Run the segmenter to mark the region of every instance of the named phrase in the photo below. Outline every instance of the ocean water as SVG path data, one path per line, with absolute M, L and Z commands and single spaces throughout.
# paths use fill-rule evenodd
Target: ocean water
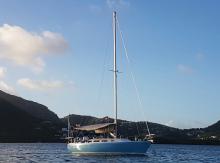
M 137 162 L 148 163 L 167 163 L 171 162 L 178 163 L 220 163 L 220 146 L 195 145 L 161 145 L 153 144 L 149 149 L 146 156 L 79 156 L 71 154 L 66 148 L 66 144 L 55 144 L 27 143 L 21 144 L 23 143 L 2 143 L 0 146 L 0 162 L 7 163 L 15 163 L 13 162 L 20 163 L 18 162 L 25 163 L 33 163 L 38 162 L 49 163 L 69 162 L 80 163 L 94 163 L 98 162 L 102 163 L 127 163 L 131 162 L 133 163 Z

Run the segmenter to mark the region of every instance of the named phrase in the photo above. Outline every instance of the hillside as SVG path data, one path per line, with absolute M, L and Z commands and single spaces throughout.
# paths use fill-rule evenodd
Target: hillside
M 183 144 L 220 144 L 220 136 L 219 134 L 220 122 L 218 122 L 206 128 L 198 129 L 180 129 L 167 126 L 155 123 L 149 122 L 148 123 L 150 130 L 150 132 L 155 135 L 154 141 L 157 143 L 162 143 Z M 118 120 L 118 133 L 119 131 L 121 137 L 127 137 L 133 139 L 135 138 L 133 137 L 138 137 L 143 138 L 147 134 L 147 130 L 146 123 L 144 122 L 134 122 L 123 120 Z M 70 122 L 72 126 L 79 124 L 82 126 L 87 125 L 103 123 L 113 122 L 113 119 L 107 117 L 101 118 L 95 118 L 97 117 L 78 115 L 73 114 L 71 115 L 70 116 Z M 67 117 L 65 117 L 61 120 L 66 124 L 67 124 Z
M 60 128 L 67 127 L 67 117 L 60 119 L 58 117 L 55 113 L 52 112 L 45 106 L 32 101 L 29 101 L 17 96 L 7 94 L 7 93 L 0 91 L 0 142 L 61 142 L 62 133 Z M 220 120 L 218 122 L 205 128 L 195 129 L 180 129 L 167 126 L 155 123 L 150 122 L 148 123 L 151 133 L 156 135 L 154 139 L 156 143 L 164 143 L 187 144 L 220 144 Z M 123 120 L 118 120 L 118 127 L 119 133 L 121 137 L 127 137 L 134 140 L 134 137 L 144 138 L 147 133 L 147 128 L 145 122 L 134 122 Z M 81 126 L 102 123 L 113 122 L 113 119 L 106 117 L 102 118 L 98 118 L 90 116 L 79 115 L 72 114 L 70 117 L 71 126 L 75 126 L 76 124 L 80 124 Z
M 59 122 L 59 119 L 57 115 L 51 111 L 45 106 L 41 104 L 31 101 L 26 100 L 20 97 L 8 94 L 0 90 L 0 99 L 2 99 L 8 102 L 14 106 L 28 113 L 34 117 L 38 118 L 42 120 L 47 120 L 60 123 Z
M 137 136 L 142 134 L 146 135 L 147 133 L 146 123 L 144 122 L 133 122 L 119 119 L 118 121 L 119 129 L 118 127 L 120 135 L 123 136 Z M 80 124 L 81 126 L 88 125 L 103 123 L 113 123 L 114 120 L 113 119 L 108 117 L 100 118 L 95 118 L 97 117 L 79 115 L 71 114 L 70 117 L 70 122 L 73 126 L 77 124 Z M 174 132 L 174 133 L 181 132 L 179 129 L 155 123 L 150 122 L 148 123 L 150 130 L 151 128 L 151 132 L 159 136 L 169 135 L 170 134 Z M 67 124 L 67 117 L 65 117 L 62 119 L 65 124 Z
M 123 137 L 128 137 L 132 139 L 135 137 L 145 137 L 146 134 L 148 134 L 146 124 L 145 122 L 133 122 L 119 119 L 118 122 L 118 133 L 120 133 L 120 136 Z M 157 137 L 156 139 L 158 140 L 161 138 L 175 138 L 178 136 L 180 139 L 186 137 L 184 131 L 176 128 L 170 127 L 163 125 L 155 123 L 149 122 L 148 125 L 150 129 L 150 132 L 158 136 Z M 94 124 L 103 123 L 113 122 L 114 120 L 111 118 L 106 117 L 102 118 L 98 118 L 90 116 L 86 116 L 71 114 L 69 120 L 70 118 L 70 121 L 71 125 L 75 126 L 76 124 L 80 124 L 81 126 Z M 65 124 L 67 124 L 67 117 L 65 117 L 62 119 Z
M 205 132 L 200 135 L 205 139 L 209 139 L 209 138 L 213 139 L 217 139 L 220 138 L 220 121 L 219 121 L 215 123 L 214 124 L 207 127 L 203 129 L 204 131 Z
M 16 96 L 10 95 L 0 91 L 0 142 L 44 142 L 57 141 L 62 124 L 57 115 L 49 110 L 47 107 L 42 105 L 35 102 L 29 101 Z

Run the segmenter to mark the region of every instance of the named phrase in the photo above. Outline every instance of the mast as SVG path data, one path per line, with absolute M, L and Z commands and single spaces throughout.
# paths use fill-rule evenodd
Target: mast
M 113 71 L 114 73 L 114 81 L 113 85 L 114 91 L 114 103 L 115 119 L 114 121 L 115 125 L 115 135 L 117 139 L 117 71 L 116 56 L 116 13 L 114 10 L 113 15 L 113 33 L 114 37 L 113 35 L 114 39 L 114 63 L 113 61 L 114 65 Z

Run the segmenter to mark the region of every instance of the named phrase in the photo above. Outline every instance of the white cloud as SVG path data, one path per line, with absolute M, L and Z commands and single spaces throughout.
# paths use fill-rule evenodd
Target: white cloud
M 0 67 L 0 78 L 4 78 L 7 70 L 5 67 Z
M 44 31 L 41 33 L 34 33 L 27 31 L 23 28 L 19 26 L 13 26 L 6 24 L 4 24 L 4 25 L 0 27 L 0 58 L 9 60 L 17 65 L 22 66 L 29 67 L 33 70 L 38 71 L 42 71 L 45 65 L 44 61 L 43 61 L 42 57 L 48 54 L 60 54 L 64 52 L 67 48 L 68 47 L 67 43 L 64 38 L 60 34 L 51 32 L 49 31 Z
M 130 2 L 129 2 L 125 0 L 107 0 L 106 2 L 109 8 L 112 9 L 116 9 L 120 7 L 129 7 L 130 6 Z
M 177 67 L 178 70 L 183 73 L 188 74 L 192 74 L 196 71 L 194 69 L 189 66 L 181 64 L 178 64 Z
M 7 93 L 11 94 L 16 95 L 16 92 L 12 86 L 10 86 L 4 82 L 2 81 L 0 81 L 0 90 L 1 90 Z
M 56 89 L 61 88 L 63 87 L 63 83 L 62 82 L 57 80 L 55 81 L 38 80 L 32 80 L 28 78 L 22 78 L 17 81 L 17 84 L 25 88 L 30 90 L 43 91 Z

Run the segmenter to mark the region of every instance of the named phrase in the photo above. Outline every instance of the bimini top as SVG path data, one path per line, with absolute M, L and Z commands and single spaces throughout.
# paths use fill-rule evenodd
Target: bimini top
M 116 123 L 102 123 L 104 124 L 99 124 L 84 126 L 74 128 L 77 130 L 86 131 L 95 131 L 95 133 L 109 133 L 114 130 L 115 124 Z

